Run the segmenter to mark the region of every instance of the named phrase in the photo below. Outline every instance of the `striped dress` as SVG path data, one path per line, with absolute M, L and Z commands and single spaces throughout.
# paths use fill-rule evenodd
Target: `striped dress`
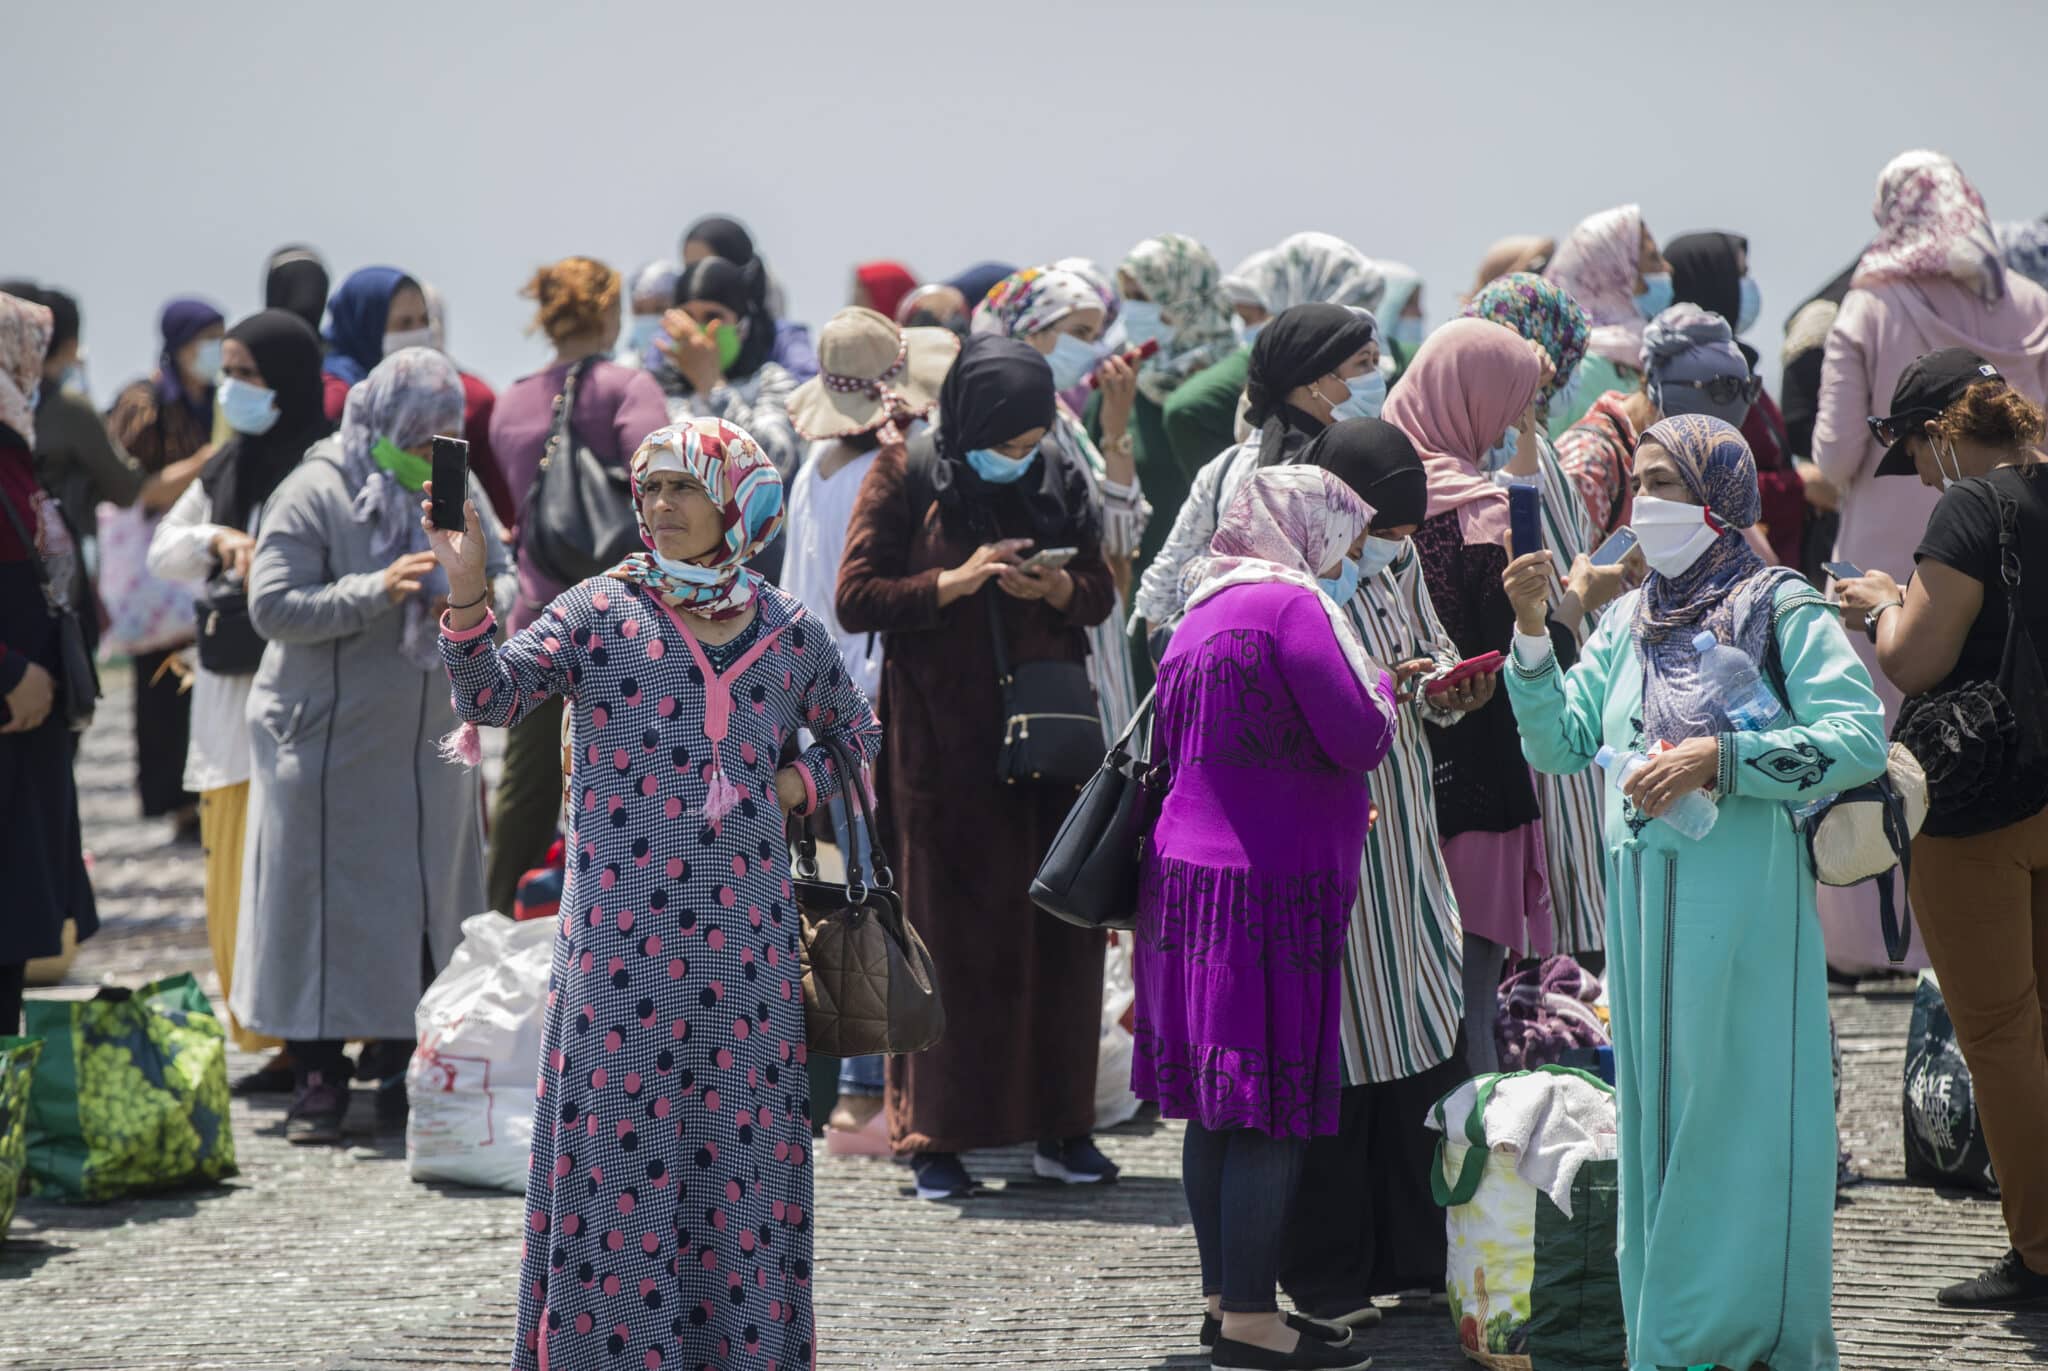
M 1117 581 L 1116 600 L 1110 617 L 1087 631 L 1089 650 L 1088 670 L 1094 687 L 1106 738 L 1120 735 L 1137 707 L 1137 692 L 1125 630 L 1128 613 L 1126 585 L 1133 556 L 1137 553 L 1152 512 L 1135 472 L 1128 486 L 1107 481 L 1105 460 L 1083 426 L 1062 404 L 1053 438 L 1061 450 L 1090 473 L 1099 502 L 1103 528 L 1102 553 Z
M 1438 833 L 1429 746 L 1415 712 L 1438 724 L 1453 724 L 1463 716 L 1418 705 L 1405 707 L 1390 751 L 1371 776 L 1378 815 L 1365 843 L 1359 891 L 1342 967 L 1343 1003 L 1341 1038 L 1346 1085 L 1376 1084 L 1419 1074 L 1451 1056 L 1462 1019 L 1462 928 Z M 1418 657 L 1433 658 L 1447 671 L 1460 656 L 1438 619 L 1412 545 L 1389 569 L 1364 580 L 1346 610 L 1373 660 L 1391 664 Z
M 1554 921 L 1555 950 L 1559 953 L 1599 952 L 1605 945 L 1605 853 L 1600 786 L 1604 773 L 1592 767 L 1570 776 L 1536 773 L 1536 795 L 1542 818 Z M 1554 445 L 1544 436 L 1541 441 L 1542 512 L 1546 542 L 1553 555 L 1552 598 L 1563 594 L 1563 581 L 1576 557 L 1595 548 L 1599 532 L 1591 526 L 1583 498 L 1559 462 Z M 1590 614 L 1579 635 L 1581 643 L 1596 625 Z

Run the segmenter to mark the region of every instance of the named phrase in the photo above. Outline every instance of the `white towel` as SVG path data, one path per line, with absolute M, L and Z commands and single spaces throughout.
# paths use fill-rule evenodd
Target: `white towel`
M 1484 1124 L 1490 1152 L 1513 1156 L 1516 1173 L 1532 1187 L 1546 1193 L 1568 1218 L 1572 1215 L 1571 1190 L 1578 1169 L 1585 1161 L 1611 1159 L 1617 1155 L 1616 1117 L 1612 1096 L 1577 1075 L 1539 1071 L 1501 1075 L 1489 1099 Z M 1465 1083 L 1444 1102 L 1443 1115 L 1457 1139 L 1464 1140 L 1462 1121 L 1470 1115 L 1481 1078 Z M 1428 1126 L 1436 1127 L 1436 1110 L 1430 1110 Z

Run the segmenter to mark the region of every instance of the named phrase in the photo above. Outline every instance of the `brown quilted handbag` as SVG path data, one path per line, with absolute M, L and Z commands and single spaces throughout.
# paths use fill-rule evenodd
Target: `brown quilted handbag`
M 945 1018 L 932 957 L 904 914 L 877 833 L 872 806 L 860 769 L 843 745 L 826 738 L 847 802 L 851 832 L 845 835 L 846 880 L 843 885 L 819 880 L 815 841 L 805 826 L 793 829 L 798 868 L 794 888 L 802 925 L 803 989 L 807 1042 L 812 1050 L 837 1057 L 917 1052 L 933 1045 L 944 1034 Z M 859 849 L 867 843 L 867 868 Z

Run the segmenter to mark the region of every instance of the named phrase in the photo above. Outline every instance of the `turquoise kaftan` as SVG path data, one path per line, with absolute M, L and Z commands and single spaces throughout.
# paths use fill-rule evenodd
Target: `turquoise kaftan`
M 1886 763 L 1882 711 L 1871 682 L 1833 613 L 1810 587 L 1788 580 L 1771 600 L 1794 728 L 1721 735 L 1718 825 L 1697 843 L 1646 817 L 1604 784 L 1609 972 L 1616 1060 L 1621 1192 L 1619 1259 L 1632 1371 L 1707 1364 L 1778 1371 L 1832 1371 L 1840 1364 L 1829 1315 L 1836 1160 L 1824 953 L 1810 860 L 1785 806 L 1873 780 Z M 1642 667 L 1630 636 L 1638 592 L 1612 606 L 1568 674 L 1548 654 L 1532 669 L 1514 660 L 1505 676 L 1529 762 L 1546 773 L 1586 769 L 1601 744 L 1642 751 Z

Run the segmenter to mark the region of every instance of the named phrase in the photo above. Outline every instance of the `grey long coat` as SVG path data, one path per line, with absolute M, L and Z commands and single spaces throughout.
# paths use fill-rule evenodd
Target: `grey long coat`
M 248 583 L 252 621 L 268 642 L 248 703 L 253 775 L 231 1007 L 245 1027 L 287 1039 L 413 1038 L 416 1001 L 458 942 L 460 921 L 485 908 L 479 772 L 441 759 L 436 743 L 456 725 L 444 668 L 417 668 L 399 650 L 403 616 L 382 587 L 385 561 L 371 555 L 371 526 L 354 521 L 336 442 L 315 445 L 269 502 Z M 509 563 L 483 493 L 472 480 L 471 497 L 482 510 L 492 583 L 502 599 L 511 586 Z

